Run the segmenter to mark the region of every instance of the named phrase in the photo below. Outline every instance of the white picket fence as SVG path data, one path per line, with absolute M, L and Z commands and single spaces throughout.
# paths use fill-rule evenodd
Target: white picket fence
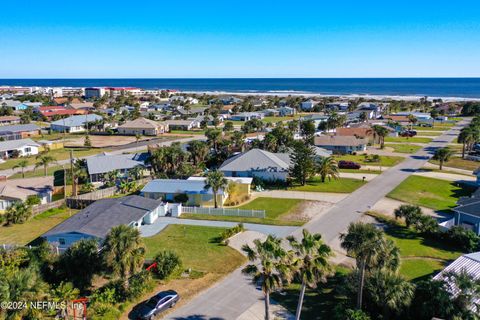
M 209 215 L 226 216 L 250 217 L 261 218 L 265 218 L 265 210 L 250 210 L 230 208 L 223 208 L 201 207 L 194 207 L 182 206 L 182 213 L 201 214 Z

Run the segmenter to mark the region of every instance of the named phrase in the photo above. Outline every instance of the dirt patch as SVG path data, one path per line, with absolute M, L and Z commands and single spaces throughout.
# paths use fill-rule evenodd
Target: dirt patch
M 93 147 L 100 147 L 119 146 L 127 144 L 136 142 L 136 136 L 108 136 L 94 135 L 90 135 L 90 140 Z M 65 147 L 71 146 L 73 147 L 84 146 L 85 137 L 80 137 L 76 138 L 72 138 L 65 142 Z M 142 137 L 139 141 L 149 140 L 152 137 Z
M 304 201 L 295 208 L 288 213 L 281 216 L 281 219 L 285 221 L 308 221 L 315 217 L 324 213 L 331 208 L 333 204 L 329 202 L 321 201 Z

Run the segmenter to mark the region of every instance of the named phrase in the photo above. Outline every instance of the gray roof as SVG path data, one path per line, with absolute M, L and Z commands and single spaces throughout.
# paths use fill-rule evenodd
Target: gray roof
M 472 215 L 480 217 L 480 188 L 477 189 L 477 190 L 470 195 L 470 197 L 461 197 L 457 202 L 457 207 L 454 208 L 455 211 L 461 212 Z
M 149 182 L 141 191 L 151 193 L 174 193 L 197 194 L 212 194 L 211 189 L 205 190 L 205 180 L 194 180 L 172 179 L 156 179 Z
M 156 209 L 162 202 L 134 195 L 119 198 L 98 200 L 79 212 L 75 215 L 61 223 L 42 235 L 47 236 L 64 233 L 79 233 L 91 235 L 99 238 L 103 238 L 107 235 L 111 228 L 122 224 L 127 225 L 134 221 L 140 220 L 148 213 Z
M 364 145 L 368 144 L 368 139 L 358 138 L 354 136 L 332 136 L 327 135 L 323 136 L 316 136 L 314 139 L 314 144 L 318 146 L 355 146 Z
M 111 171 L 125 169 L 129 169 L 133 168 L 137 166 L 145 166 L 145 161 L 148 157 L 148 153 L 138 153 L 136 154 L 124 154 L 116 155 L 100 154 L 96 156 L 87 158 L 87 166 L 89 174 L 95 174 L 111 172 Z
M 72 127 L 81 126 L 85 124 L 85 122 L 93 122 L 97 120 L 101 120 L 104 119 L 100 116 L 95 114 L 88 114 L 86 115 L 77 115 L 55 121 L 50 124 L 54 125 Z
M 252 149 L 244 153 L 235 156 L 223 162 L 219 169 L 222 171 L 264 171 L 279 172 L 288 171 L 290 164 L 290 156 L 286 153 L 273 153 L 259 149 Z
M 0 106 L 4 104 L 5 102 L 6 106 L 10 107 L 14 107 L 23 103 L 21 101 L 13 100 L 4 100 L 0 101 Z
M 34 124 L 20 124 L 18 125 L 12 125 L 0 126 L 0 135 L 3 133 L 9 133 L 24 132 L 37 131 L 41 128 Z
M 0 151 L 7 151 L 17 149 L 26 146 L 36 146 L 36 147 L 40 146 L 39 144 L 35 142 L 31 139 L 22 139 L 18 140 L 14 140 L 4 141 L 0 142 Z
M 316 146 L 314 146 L 314 149 L 316 156 L 323 157 L 328 157 L 332 155 L 332 151 Z

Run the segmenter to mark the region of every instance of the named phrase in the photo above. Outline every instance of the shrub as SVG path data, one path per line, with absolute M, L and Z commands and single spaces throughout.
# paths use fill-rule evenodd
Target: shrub
M 103 303 L 93 303 L 88 307 L 89 317 L 90 315 L 92 320 L 115 320 L 120 318 L 121 314 L 122 313 L 113 306 L 109 304 Z
M 174 201 L 178 203 L 186 203 L 188 200 L 188 196 L 185 194 L 179 194 L 174 196 Z
M 424 215 L 420 215 L 417 219 L 413 221 L 413 226 L 415 230 L 421 233 L 429 235 L 433 235 L 438 233 L 439 232 L 439 228 L 438 223 L 436 219 L 430 216 Z
M 115 290 L 112 286 L 111 288 L 107 287 L 106 288 L 102 288 L 96 291 L 91 295 L 90 299 L 92 303 L 109 304 L 114 304 L 116 301 L 116 295 Z
M 475 252 L 479 247 L 480 241 L 480 237 L 476 235 L 473 231 L 466 229 L 460 226 L 454 226 L 450 228 L 446 234 L 446 237 L 453 243 L 457 245 L 462 248 L 462 250 L 469 252 Z
M 182 263 L 180 257 L 174 252 L 165 250 L 157 254 L 153 261 L 157 263 L 157 267 L 155 268 L 155 272 L 160 279 L 165 279 L 169 277 L 176 269 L 181 267 Z
M 26 204 L 30 206 L 37 205 L 41 203 L 41 199 L 38 196 L 34 195 L 29 195 L 26 200 Z
M 149 271 L 144 270 L 134 275 L 129 279 L 128 298 L 129 300 L 135 299 L 139 297 L 144 293 L 149 290 L 152 286 L 151 279 L 152 281 L 151 275 Z
M 244 225 L 241 223 L 239 223 L 239 224 L 231 228 L 227 229 L 220 234 L 220 240 L 224 245 L 228 244 L 227 240 L 234 235 L 239 233 L 245 231 Z

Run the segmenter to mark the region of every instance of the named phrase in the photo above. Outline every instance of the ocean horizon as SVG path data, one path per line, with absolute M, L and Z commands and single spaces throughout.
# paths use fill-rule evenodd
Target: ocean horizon
M 51 87 L 136 87 L 144 89 L 165 89 L 194 92 L 226 92 L 246 94 L 250 93 L 255 94 L 263 93 L 268 94 L 308 94 L 331 95 L 402 96 L 414 96 L 470 98 L 480 98 L 480 78 L 104 78 L 48 79 L 0 79 L 0 86 L 28 86 Z

